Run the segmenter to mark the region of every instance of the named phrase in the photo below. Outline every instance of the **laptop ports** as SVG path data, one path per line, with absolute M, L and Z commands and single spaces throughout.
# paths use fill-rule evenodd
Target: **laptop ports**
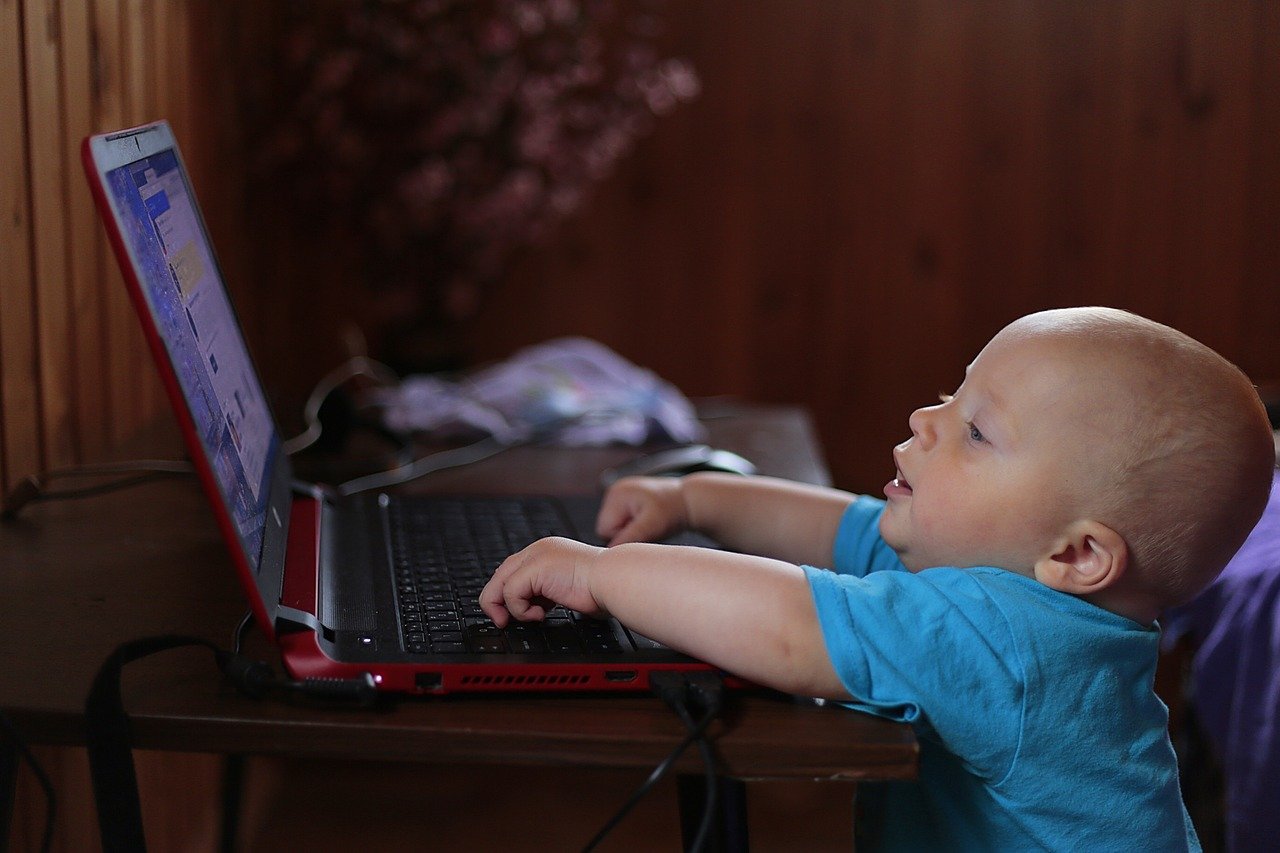
M 606 670 L 604 674 L 606 681 L 616 683 L 626 683 L 635 681 L 638 675 L 636 671 L 632 670 Z

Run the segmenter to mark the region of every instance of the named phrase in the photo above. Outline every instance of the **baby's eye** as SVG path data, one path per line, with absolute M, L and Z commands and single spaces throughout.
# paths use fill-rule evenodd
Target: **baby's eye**
M 968 422 L 967 424 L 970 439 L 979 443 L 983 442 L 985 439 L 982 433 L 972 422 Z
M 944 392 L 940 392 L 938 396 L 941 403 L 945 404 L 949 402 L 953 399 L 953 395 Z

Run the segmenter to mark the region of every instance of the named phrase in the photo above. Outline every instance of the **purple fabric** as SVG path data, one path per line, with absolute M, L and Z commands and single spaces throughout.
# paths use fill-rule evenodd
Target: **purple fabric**
M 1280 840 L 1280 560 L 1280 471 L 1273 478 L 1271 498 L 1259 523 L 1220 577 L 1197 599 L 1161 619 L 1168 640 L 1189 634 L 1198 646 L 1192 661 L 1193 706 L 1223 765 L 1226 790 L 1226 836 L 1228 851 L 1275 851 Z

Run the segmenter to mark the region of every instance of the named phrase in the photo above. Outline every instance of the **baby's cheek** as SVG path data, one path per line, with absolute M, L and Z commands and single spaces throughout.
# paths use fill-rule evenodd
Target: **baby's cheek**
M 949 537 L 955 521 L 951 511 L 945 508 L 939 508 L 926 501 L 913 501 L 910 514 L 911 527 L 916 536 L 929 540 L 945 540 Z
M 999 528 L 1003 526 L 997 519 L 976 517 L 963 506 L 934 507 L 928 506 L 918 506 L 912 516 L 913 531 L 920 544 L 927 544 L 934 553 L 935 559 L 942 562 L 957 562 L 967 555 L 981 550 L 1002 532 Z

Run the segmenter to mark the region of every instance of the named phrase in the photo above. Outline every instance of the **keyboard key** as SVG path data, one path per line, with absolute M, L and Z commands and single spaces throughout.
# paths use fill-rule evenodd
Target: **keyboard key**
M 508 629 L 506 633 L 507 644 L 510 650 L 515 653 L 542 653 L 548 651 L 548 646 L 542 635 L 540 627 L 517 625 Z
M 549 651 L 553 653 L 574 653 L 583 651 L 583 644 L 572 624 L 564 623 L 545 625 L 544 636 Z
M 547 643 L 538 637 L 532 637 L 514 638 L 508 637 L 507 640 L 508 649 L 513 653 L 522 654 L 544 653 L 548 651 Z
M 392 550 L 393 579 L 406 647 L 419 652 L 427 651 L 422 637 L 436 653 L 457 653 L 456 645 L 487 653 L 510 651 L 524 653 L 581 651 L 582 646 L 568 611 L 556 608 L 545 625 L 518 626 L 519 630 L 503 634 L 486 616 L 476 600 L 496 568 L 512 554 L 545 535 L 568 535 L 556 505 L 542 499 L 497 499 L 456 500 L 401 498 L 388 504 L 389 540 Z M 589 635 L 602 645 L 612 638 L 594 633 Z
M 469 644 L 474 652 L 479 653 L 505 653 L 507 650 L 505 639 L 500 636 L 494 637 L 471 637 Z

